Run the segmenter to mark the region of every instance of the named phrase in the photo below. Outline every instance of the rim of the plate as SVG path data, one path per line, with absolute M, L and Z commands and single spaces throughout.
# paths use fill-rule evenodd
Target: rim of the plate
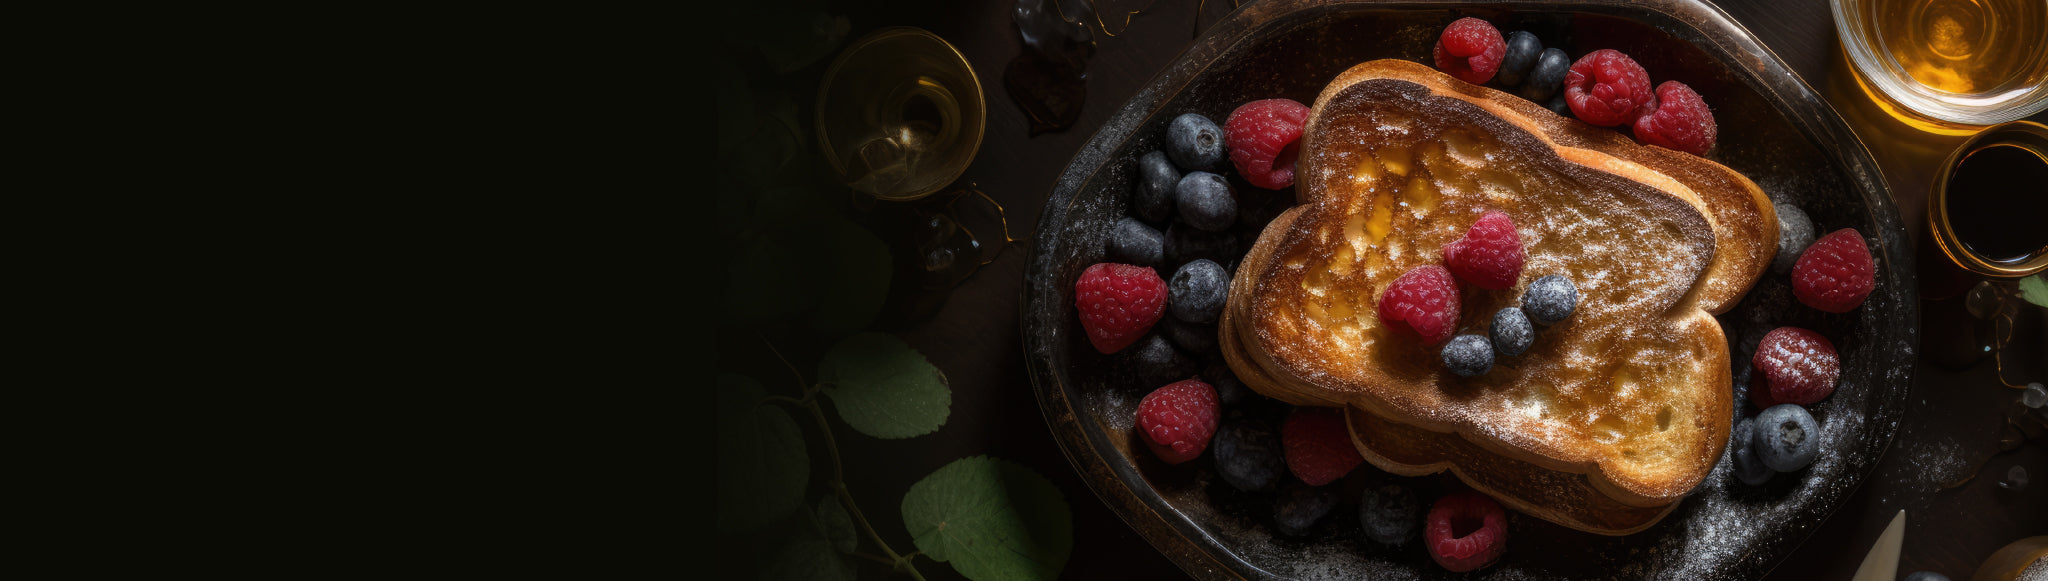
M 1105 122 L 1069 162 L 1056 182 L 1035 231 L 1054 234 L 1065 227 L 1077 196 L 1134 128 L 1143 126 L 1223 52 L 1294 11 L 1339 11 L 1356 7 L 1438 9 L 1482 6 L 1487 10 L 1558 9 L 1625 17 L 1654 13 L 1670 20 L 1672 34 L 1686 39 L 1728 64 L 1740 80 L 1786 114 L 1787 120 L 1808 142 L 1841 144 L 1829 150 L 1871 212 L 1880 248 L 1881 271 L 1902 294 L 1903 338 L 1910 351 L 1918 351 L 1917 285 L 1908 235 L 1872 155 L 1834 109 L 1745 28 L 1718 8 L 1701 0 L 1587 0 L 1580 2 L 1477 3 L 1470 0 L 1264 0 L 1245 4 L 1214 26 L 1150 80 Z M 1064 454 L 1096 495 L 1151 544 L 1193 577 L 1221 579 L 1273 575 L 1243 560 L 1161 497 L 1140 495 L 1134 486 L 1145 481 L 1134 464 L 1109 461 L 1119 453 L 1101 426 L 1079 420 L 1064 370 L 1055 367 L 1049 353 L 1052 334 L 1037 331 L 1060 321 L 1044 319 L 1068 311 L 1044 303 L 1060 295 L 1045 278 L 1061 236 L 1041 234 L 1030 247 L 1020 311 L 1026 363 L 1042 411 Z M 1901 378 L 1880 386 L 1876 417 L 1864 421 L 1881 436 L 1862 440 L 1861 452 L 1871 459 L 1865 466 L 1847 471 L 1841 499 L 1816 508 L 1824 520 L 1860 487 L 1894 439 L 1912 377 L 1912 359 L 1906 358 L 1883 376 Z M 1790 532 L 1800 543 L 1779 546 L 1759 576 L 1806 541 L 1818 527 Z

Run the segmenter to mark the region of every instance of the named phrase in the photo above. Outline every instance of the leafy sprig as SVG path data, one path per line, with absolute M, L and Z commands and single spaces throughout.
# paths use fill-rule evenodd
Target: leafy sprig
M 1051 579 L 1058 576 L 1073 548 L 1071 514 L 1062 493 L 1044 477 L 1014 462 L 979 455 L 954 461 L 914 483 L 901 500 L 902 517 L 916 551 L 898 552 L 872 524 L 845 483 L 845 464 L 822 401 L 829 398 L 843 423 L 862 434 L 885 439 L 909 438 L 937 432 L 950 415 L 951 391 L 942 372 L 900 339 L 883 333 L 860 333 L 833 344 L 819 363 L 817 383 L 809 383 L 791 364 L 801 396 L 768 395 L 750 378 L 731 375 L 720 377 L 720 526 L 729 530 L 748 531 L 795 516 L 797 523 L 762 572 L 770 579 L 853 579 L 841 555 L 873 561 L 917 580 L 925 579 L 915 560 L 920 556 L 951 565 L 961 574 L 977 581 Z M 811 418 L 833 471 L 823 484 L 829 492 L 803 511 L 804 486 L 809 482 L 809 450 L 784 407 Z M 863 538 L 881 554 L 858 551 Z
M 813 99 L 797 93 L 816 83 L 812 75 L 851 31 L 847 18 L 827 13 L 823 0 L 740 2 L 724 6 L 726 57 L 712 67 L 718 80 L 716 226 L 728 249 L 720 317 L 731 330 L 784 333 L 814 345 L 831 344 L 817 363 L 814 383 L 775 350 L 795 380 L 795 396 L 772 394 L 753 378 L 728 373 L 717 378 L 718 529 L 722 532 L 775 541 L 755 564 L 761 578 L 847 581 L 858 576 L 848 559 L 866 560 L 920 581 L 919 559 L 947 564 L 974 581 L 1056 578 L 1072 549 L 1071 515 L 1059 490 L 1039 474 L 1012 462 L 979 456 L 954 461 L 913 484 L 900 502 L 907 534 L 895 534 L 897 545 L 874 526 L 844 481 L 847 467 L 825 405 L 828 400 L 842 424 L 863 435 L 891 440 L 921 437 L 942 429 L 951 415 L 952 391 L 943 373 L 915 349 L 892 335 L 870 332 L 890 293 L 894 266 L 888 244 L 841 212 L 849 190 L 824 179 L 798 104 Z M 813 475 L 816 446 L 822 447 L 829 475 Z M 916 549 L 898 552 L 905 537 Z

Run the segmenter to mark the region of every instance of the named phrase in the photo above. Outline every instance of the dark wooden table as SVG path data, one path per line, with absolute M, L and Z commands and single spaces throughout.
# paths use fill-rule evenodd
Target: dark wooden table
M 1906 510 L 1909 520 L 1900 572 L 1932 570 L 1963 580 L 1995 549 L 2025 536 L 2048 534 L 2048 451 L 2039 441 L 1994 457 L 2002 417 L 2019 392 L 1997 384 L 1990 358 L 1953 368 L 1937 365 L 1930 354 L 1919 364 L 1905 419 L 1891 448 L 1866 484 L 1789 559 L 1772 571 L 1771 579 L 1848 579 L 1894 512 Z M 952 418 L 938 434 L 899 442 L 840 436 L 846 455 L 865 467 L 847 476 L 855 496 L 894 499 L 923 475 L 957 458 L 986 453 L 1019 461 L 1049 477 L 1066 495 L 1074 515 L 1075 543 L 1066 578 L 1175 578 L 1184 575 L 1107 509 L 1075 474 L 1041 419 L 1023 363 L 1018 320 L 1025 252 L 1020 243 L 938 300 L 943 303 L 913 315 L 893 307 L 879 327 L 897 333 L 947 373 L 954 392 Z M 930 30 L 953 42 L 970 59 L 988 94 L 987 130 L 980 154 L 962 178 L 999 200 L 1019 235 L 1030 232 L 1056 177 L 1101 123 L 1193 40 L 1193 33 L 1231 12 L 1230 0 L 1209 0 L 1197 16 L 1197 0 L 1158 0 L 1124 27 L 1122 14 L 1151 0 L 1105 1 L 1102 12 L 1114 37 L 1097 34 L 1098 51 L 1089 63 L 1086 101 L 1077 124 L 1062 132 L 1027 136 L 1028 119 L 1000 86 L 1002 70 L 1021 48 L 1009 14 L 1013 2 L 999 1 L 836 2 L 829 10 L 851 17 L 851 39 L 882 25 L 912 25 Z M 1845 79 L 1826 0 L 1730 0 L 1719 4 L 1831 101 L 1871 145 L 1909 224 L 1918 225 L 1932 162 L 1956 141 L 1917 135 L 1874 113 Z M 2019 382 L 2048 380 L 2048 349 L 2043 348 L 2048 312 L 2027 307 L 2005 359 L 2005 376 Z M 1959 298 L 1923 301 L 1923 353 L 1955 348 L 1984 326 L 1964 314 Z M 2020 494 L 1994 485 L 2014 463 L 2025 467 L 2037 483 Z M 867 512 L 879 531 L 903 531 L 892 502 L 882 502 Z M 950 567 L 920 566 L 926 576 L 954 578 Z M 1969 480 L 1952 489 L 1941 485 L 1963 477 Z M 1936 272 L 1923 258 L 1922 278 Z M 884 239 L 908 234 L 881 231 Z

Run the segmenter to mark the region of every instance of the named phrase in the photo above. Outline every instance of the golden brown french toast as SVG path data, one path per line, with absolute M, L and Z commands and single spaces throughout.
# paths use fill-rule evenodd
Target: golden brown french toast
M 1327 87 L 1311 110 L 1298 163 L 1298 198 L 1304 203 L 1272 222 L 1237 271 L 1221 331 L 1226 357 L 1240 378 L 1260 392 L 1301 405 L 1347 405 L 1413 433 L 1439 435 L 1360 444 L 1376 465 L 1402 474 L 1451 468 L 1477 487 L 1499 489 L 1511 473 L 1549 482 L 1579 474 L 1587 487 L 1628 507 L 1649 507 L 1659 517 L 1699 482 L 1718 457 L 1729 430 L 1730 395 L 1727 344 L 1710 313 L 1731 308 L 1771 260 L 1776 238 L 1775 216 L 1760 189 L 1734 172 L 1698 157 L 1635 144 L 1624 137 L 1562 118 L 1522 99 L 1470 85 L 1406 61 L 1374 61 L 1352 68 Z M 1441 263 L 1440 250 L 1487 210 L 1506 211 L 1517 225 L 1529 258 L 1517 286 L 1497 291 L 1465 287 L 1459 333 L 1484 333 L 1492 312 L 1516 304 L 1525 284 L 1545 274 L 1564 274 L 1580 288 L 1581 304 L 1574 316 L 1540 333 L 1529 353 L 1498 359 L 1491 373 L 1467 379 L 1443 371 L 1434 348 L 1380 326 L 1375 301 L 1387 283 L 1416 266 Z M 1616 534 L 1648 525 L 1615 514 L 1551 516 L 1524 510 L 1586 530 Z M 1459 466 L 1487 459 L 1477 449 L 1529 467 L 1523 472 Z M 1510 504 L 1532 507 L 1543 503 L 1507 490 Z M 1494 485 L 1474 481 L 1479 473 L 1495 474 Z
M 1635 507 L 1618 502 L 1592 486 L 1585 475 L 1549 470 L 1488 452 L 1467 441 L 1379 418 L 1354 407 L 1346 410 L 1354 443 L 1366 458 L 1391 472 L 1406 476 L 1417 476 L 1450 470 L 1463 481 L 1515 510 L 1575 529 L 1598 534 L 1619 535 L 1633 533 L 1653 525 L 1678 505 L 1674 502 L 1660 507 Z

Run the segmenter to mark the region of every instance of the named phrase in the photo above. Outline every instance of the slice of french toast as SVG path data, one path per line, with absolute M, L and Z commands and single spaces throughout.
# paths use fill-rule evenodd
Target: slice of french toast
M 1594 488 L 1585 475 L 1547 470 L 1524 462 L 1492 454 L 1460 438 L 1450 437 L 1387 420 L 1355 408 L 1347 408 L 1346 415 L 1354 442 L 1364 456 L 1391 472 L 1406 476 L 1418 476 L 1449 470 L 1474 488 L 1493 497 L 1514 510 L 1578 530 L 1605 535 L 1623 535 L 1637 532 L 1658 522 L 1679 504 L 1675 502 L 1658 507 L 1637 507 L 1621 503 Z
M 1309 118 L 1298 164 L 1298 196 L 1303 203 L 1271 223 L 1237 271 L 1222 331 L 1226 358 L 1248 386 L 1299 405 L 1347 405 L 1397 425 L 1447 437 L 1537 469 L 1582 476 L 1587 486 L 1625 506 L 1663 509 L 1689 492 L 1713 466 L 1728 435 L 1731 404 L 1727 344 L 1711 314 L 1732 307 L 1768 265 L 1775 250 L 1776 220 L 1767 198 L 1748 179 L 1702 158 L 1634 144 L 1624 137 L 1560 117 L 1519 98 L 1467 84 L 1407 61 L 1372 61 L 1343 73 L 1319 97 Z M 1516 305 L 1525 284 L 1545 274 L 1565 274 L 1581 289 L 1579 309 L 1571 318 L 1541 331 L 1529 353 L 1498 359 L 1491 373 L 1467 380 L 1443 371 L 1434 348 L 1382 327 L 1375 313 L 1380 290 L 1394 278 L 1421 264 L 1441 264 L 1440 250 L 1487 210 L 1503 210 L 1515 219 L 1529 257 L 1519 284 L 1499 292 L 1465 287 L 1459 332 L 1484 334 L 1493 311 Z M 1438 442 L 1367 454 L 1385 469 L 1406 473 L 1479 461 L 1482 456 L 1449 454 L 1452 445 Z M 1627 530 L 1613 521 L 1577 527 L 1614 534 Z
M 1573 529 L 1604 535 L 1627 535 L 1650 527 L 1669 514 L 1677 502 L 1643 508 L 1621 503 L 1594 486 L 1587 475 L 1552 470 L 1490 452 L 1455 434 L 1433 432 L 1381 418 L 1356 407 L 1345 407 L 1346 420 L 1354 445 L 1366 460 L 1383 470 L 1405 476 L 1422 476 L 1448 470 L 1475 489 L 1492 496 L 1510 508 Z M 1225 322 L 1221 328 L 1223 353 L 1228 357 L 1246 360 L 1232 326 Z M 1276 382 L 1255 367 L 1238 377 L 1256 390 L 1272 394 Z

